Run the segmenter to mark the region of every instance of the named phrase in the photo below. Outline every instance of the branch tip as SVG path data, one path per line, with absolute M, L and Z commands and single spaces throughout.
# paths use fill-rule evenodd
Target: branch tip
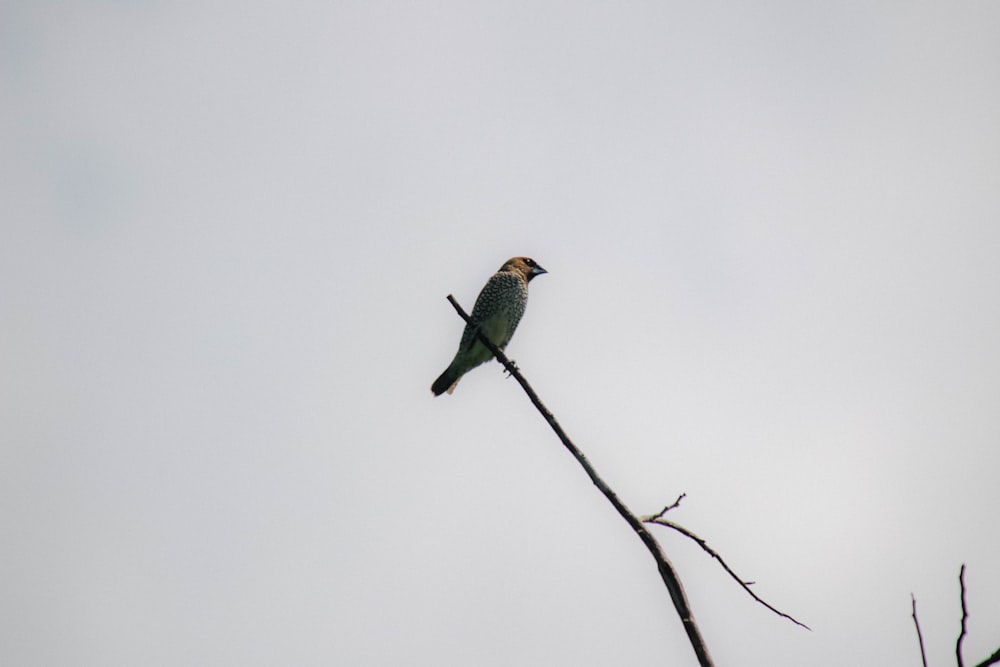
M 967 627 L 968 613 L 966 603 L 966 591 L 964 577 L 966 567 L 964 563 L 961 566 L 959 575 L 960 591 L 960 599 L 962 615 L 961 620 L 961 629 L 956 644 L 956 654 L 958 667 L 964 667 L 964 661 L 962 653 L 962 647 L 967 631 Z
M 921 629 L 917 615 L 916 602 L 915 597 L 911 591 L 912 611 L 912 615 L 916 629 L 923 667 L 927 667 L 927 662 L 924 644 Z

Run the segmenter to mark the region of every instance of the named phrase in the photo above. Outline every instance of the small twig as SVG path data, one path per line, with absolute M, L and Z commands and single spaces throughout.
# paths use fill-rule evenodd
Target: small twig
M 686 497 L 686 493 L 681 493 L 673 503 L 664 507 L 658 514 L 641 517 L 641 521 L 645 523 L 653 522 L 661 518 L 669 511 L 678 507 L 681 503 L 682 499 Z
M 651 518 L 644 521 L 671 528 L 696 542 L 704 551 L 717 560 L 726 572 L 755 600 L 777 615 L 787 619 L 799 626 L 811 631 L 810 627 L 786 613 L 780 611 L 762 599 L 749 588 L 755 582 L 742 580 L 728 565 L 718 553 L 707 544 L 707 542 L 689 530 L 673 522 L 660 518 Z
M 912 610 L 912 617 L 916 628 L 923 667 L 927 667 L 927 662 L 923 638 L 917 615 L 916 603 L 915 598 L 911 592 Z
M 967 623 L 968 615 L 965 596 L 966 592 L 964 578 L 965 570 L 965 564 L 963 563 L 960 570 L 959 580 L 960 586 L 960 597 L 962 614 L 961 623 L 961 631 L 956 643 L 956 647 L 957 663 L 958 667 L 964 667 L 964 663 L 962 653 L 962 645 L 967 632 Z
M 634 531 L 652 555 L 698 660 L 701 667 L 713 667 L 713 662 L 694 618 L 679 578 L 656 540 L 641 522 L 597 473 L 584 455 L 568 437 L 553 415 L 544 405 L 520 372 L 500 350 L 483 334 L 479 333 L 479 339 L 521 386 L 533 404 L 554 431 L 562 443 L 584 469 L 590 479 Z M 452 296 L 448 294 L 447 299 L 467 324 L 470 318 Z

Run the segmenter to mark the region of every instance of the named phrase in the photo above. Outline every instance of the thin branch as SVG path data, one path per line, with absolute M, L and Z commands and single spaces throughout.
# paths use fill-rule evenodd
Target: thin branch
M 917 614 L 916 603 L 915 598 L 911 592 L 912 610 L 912 617 L 916 628 L 923 667 L 927 667 L 927 662 L 923 638 Z
M 966 589 L 964 580 L 965 568 L 965 564 L 962 564 L 959 575 L 961 607 L 962 611 L 961 632 L 957 641 L 956 650 L 959 667 L 963 667 L 962 644 L 967 631 L 967 626 L 968 614 L 965 595 Z M 977 664 L 976 667 L 988 667 L 995 664 L 1000 663 L 1000 647 L 994 653 L 983 661 Z
M 681 503 L 682 499 L 686 497 L 686 493 L 681 493 L 673 503 L 664 507 L 658 514 L 641 517 L 641 521 L 645 523 L 652 522 L 662 518 L 667 512 L 678 507 Z
M 992 655 L 982 662 L 975 666 L 977 667 L 988 667 L 995 664 L 1000 663 L 1000 648 L 998 648 Z
M 703 638 L 695 621 L 679 578 L 657 542 L 643 524 L 604 482 L 583 454 L 568 437 L 553 415 L 545 406 L 514 364 L 483 334 L 479 332 L 479 339 L 493 354 L 504 367 L 519 383 L 533 404 L 569 451 L 583 468 L 591 480 L 638 536 L 654 558 L 659 572 L 682 623 L 692 647 L 702 667 L 712 667 L 713 663 Z M 467 324 L 470 318 L 452 296 L 448 295 L 448 300 Z
M 777 615 L 787 619 L 805 629 L 811 630 L 811 628 L 790 615 L 780 611 L 762 599 L 751 590 L 749 586 L 755 583 L 742 580 L 728 565 L 716 551 L 709 546 L 707 542 L 689 530 L 673 522 L 657 517 L 662 516 L 663 512 L 659 515 L 645 520 L 646 523 L 652 523 L 671 528 L 696 542 L 702 549 L 719 562 L 725 571 L 755 600 Z
M 963 563 L 960 570 L 959 580 L 960 586 L 960 597 L 962 614 L 961 623 L 961 631 L 956 643 L 957 667 L 964 667 L 964 663 L 962 653 L 962 645 L 967 632 L 967 623 L 968 615 L 965 596 L 966 591 L 964 579 L 965 571 L 965 564 Z

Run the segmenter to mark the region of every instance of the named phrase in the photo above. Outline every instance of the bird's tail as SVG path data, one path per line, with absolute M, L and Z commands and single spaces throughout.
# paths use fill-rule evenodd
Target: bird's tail
M 451 395 L 461 375 L 457 373 L 449 366 L 435 381 L 432 385 L 431 389 L 434 395 L 438 396 L 446 392 Z

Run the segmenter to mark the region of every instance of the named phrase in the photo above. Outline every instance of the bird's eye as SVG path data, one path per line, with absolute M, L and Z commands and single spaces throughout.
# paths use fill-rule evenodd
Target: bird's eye
M 525 262 L 527 265 L 532 267 L 536 265 L 535 261 L 530 258 L 525 258 Z

